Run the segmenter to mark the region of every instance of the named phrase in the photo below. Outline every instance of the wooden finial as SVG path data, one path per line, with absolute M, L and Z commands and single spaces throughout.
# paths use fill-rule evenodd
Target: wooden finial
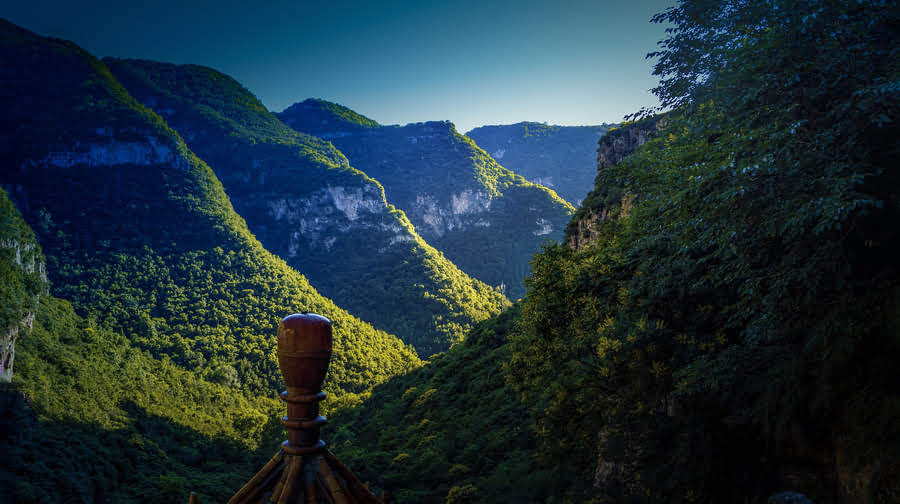
M 319 439 L 319 429 L 327 420 L 319 414 L 319 403 L 327 395 L 320 391 L 326 375 L 332 352 L 332 324 L 327 318 L 312 314 L 295 314 L 284 318 L 279 325 L 278 333 L 277 354 L 280 368 L 287 387 L 281 396 L 287 405 L 287 415 L 281 419 L 288 432 L 288 439 L 281 445 L 285 453 L 295 455 L 303 455 L 321 451 L 326 444 Z

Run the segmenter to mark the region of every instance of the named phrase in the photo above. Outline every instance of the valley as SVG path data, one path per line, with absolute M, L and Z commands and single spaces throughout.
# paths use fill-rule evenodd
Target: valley
M 361 479 L 355 484 L 396 504 L 545 503 L 652 503 L 887 504 L 900 500 L 900 392 L 893 367 L 900 356 L 899 179 L 893 166 L 900 149 L 900 34 L 897 2 L 832 3 L 681 0 L 652 17 L 668 31 L 651 57 L 656 105 L 641 106 L 618 122 L 491 122 L 461 135 L 449 119 L 386 125 L 340 103 L 294 92 L 281 108 L 264 105 L 245 69 L 231 73 L 209 66 L 138 59 L 115 52 L 101 59 L 79 44 L 0 19 L 0 402 L 0 503 L 228 502 L 285 440 L 283 389 L 290 404 L 321 404 L 321 410 L 286 421 L 294 429 L 321 429 L 326 446 Z M 321 395 L 283 382 L 276 331 L 282 316 L 310 312 L 331 320 L 328 358 L 302 349 L 296 355 L 330 364 Z M 371 67 L 358 63 L 336 89 L 364 91 L 393 104 Z M 309 501 L 329 504 L 340 483 L 315 480 L 318 449 L 306 454 Z M 359 50 L 376 42 L 362 27 L 332 29 Z M 532 84 L 509 77 L 503 92 L 514 97 Z M 306 89 L 293 79 L 271 78 L 284 90 Z M 450 77 L 436 83 L 421 76 L 451 99 Z M 273 49 L 246 59 L 254 64 L 280 54 Z M 480 105 L 487 117 L 502 117 L 492 105 Z M 418 47 L 412 43 L 398 54 L 412 58 Z M 573 89 L 560 77 L 557 94 Z

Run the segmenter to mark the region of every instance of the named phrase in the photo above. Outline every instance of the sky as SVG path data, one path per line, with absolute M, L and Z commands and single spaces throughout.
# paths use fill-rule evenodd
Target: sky
M 658 81 L 651 73 L 653 61 L 644 58 L 665 35 L 665 25 L 650 23 L 650 17 L 674 4 L 674 0 L 492 0 L 304 1 L 157 0 L 149 2 L 78 0 L 11 0 L 0 7 L 0 16 L 40 34 L 71 40 L 99 57 L 139 58 L 209 66 L 236 78 L 275 113 L 310 96 L 340 103 L 383 124 L 402 124 L 432 120 L 451 120 L 461 133 L 482 125 L 533 121 L 564 125 L 585 125 L 621 121 L 625 115 L 658 103 L 650 91 Z

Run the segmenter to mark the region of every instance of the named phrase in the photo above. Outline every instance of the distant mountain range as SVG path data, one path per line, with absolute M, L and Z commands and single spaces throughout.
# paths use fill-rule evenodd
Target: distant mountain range
M 465 134 L 507 168 L 535 183 L 551 188 L 573 205 L 577 207 L 593 185 L 596 169 L 597 149 L 598 141 L 614 124 L 604 124 L 593 126 L 561 126 L 532 122 L 523 122 L 510 125 L 484 126 L 473 129 Z
M 524 294 L 523 280 L 527 274 L 531 257 L 545 240 L 559 241 L 574 209 L 551 190 L 530 182 L 502 166 L 469 138 L 459 134 L 451 123 L 438 121 L 397 126 L 383 126 L 343 106 L 321 100 L 311 99 L 291 106 L 278 115 L 288 126 L 330 141 L 346 155 L 351 164 L 383 184 L 387 199 L 404 211 L 423 238 L 440 250 L 464 271 L 491 285 L 503 286 L 512 300 Z

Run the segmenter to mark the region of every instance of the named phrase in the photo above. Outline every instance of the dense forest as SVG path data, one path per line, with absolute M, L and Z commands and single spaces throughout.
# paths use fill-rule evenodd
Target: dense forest
M 473 256 L 488 246 L 506 262 L 529 260 L 522 299 L 496 315 L 471 325 L 466 337 L 424 363 L 401 340 L 360 320 L 319 294 L 302 275 L 256 241 L 211 168 L 181 140 L 181 130 L 130 95 L 106 65 L 73 45 L 0 23 L 0 81 L 19 98 L 1 93 L 4 168 L 0 198 L 2 321 L 17 334 L 12 383 L 2 385 L 0 500 L 22 502 L 186 502 L 188 490 L 198 491 L 204 502 L 225 501 L 284 438 L 273 393 L 281 384 L 274 358 L 273 330 L 280 314 L 305 310 L 320 312 L 336 322 L 336 350 L 326 386 L 330 421 L 322 435 L 333 451 L 376 490 L 388 489 L 397 504 L 508 502 L 579 503 L 900 503 L 900 392 L 894 367 L 900 356 L 900 265 L 900 178 L 895 167 L 900 149 L 900 7 L 896 1 L 683 0 L 653 18 L 669 28 L 653 57 L 660 107 L 638 111 L 600 139 L 594 183 L 575 214 L 552 193 L 508 171 L 448 122 L 386 127 L 336 104 L 308 99 L 279 115 L 286 124 L 323 140 L 288 131 L 242 89 L 222 80 L 241 98 L 215 105 L 218 94 L 196 102 L 188 88 L 165 97 L 170 108 L 223 120 L 235 143 L 264 143 L 266 127 L 321 154 L 317 170 L 378 181 L 382 199 L 403 208 L 411 229 L 456 262 L 401 203 L 416 191 L 390 180 L 422 169 L 423 155 L 436 156 L 443 171 L 422 171 L 422 179 L 448 196 L 465 185 L 444 176 L 460 151 L 471 160 L 464 167 L 491 197 L 491 210 L 518 189 L 566 211 L 566 219 L 537 253 L 500 251 L 501 226 L 481 226 Z M 461 260 L 459 268 L 491 285 L 498 285 Z M 484 268 L 499 267 L 484 255 Z
M 596 146 L 599 139 L 614 125 L 604 124 L 593 126 L 562 126 L 531 122 L 522 122 L 518 124 L 483 126 L 472 129 L 465 134 L 505 167 L 533 182 L 548 187 L 574 206 L 578 207 L 592 185 L 596 174 Z
M 899 282 L 896 258 L 899 185 L 895 165 L 898 149 L 899 10 L 894 2 L 827 3 L 690 1 L 655 18 L 675 25 L 656 56 L 661 106 L 672 108 L 667 127 L 630 157 L 601 171 L 589 202 L 602 215 L 594 245 L 575 250 L 563 245 L 550 246 L 535 258 L 519 331 L 511 334 L 510 382 L 533 411 L 537 432 L 554 433 L 541 439 L 541 452 L 559 457 L 561 472 L 573 475 L 588 493 L 618 502 L 740 502 L 785 488 L 805 492 L 816 502 L 895 502 L 898 497 L 900 396 L 892 366 L 898 355 Z
M 322 100 L 307 100 L 289 107 L 277 116 L 289 126 L 328 139 L 347 156 L 351 164 L 383 184 L 387 199 L 404 211 L 420 235 L 466 273 L 493 286 L 502 286 L 510 299 L 515 300 L 524 293 L 523 278 L 528 274 L 528 261 L 545 240 L 560 240 L 574 208 L 548 188 L 527 181 L 522 176 L 503 167 L 469 138 L 458 133 L 449 121 L 434 121 L 397 126 L 377 126 L 370 120 L 342 106 Z
M 39 277 L 44 258 L 35 236 L 0 188 L 0 216 L 5 238 L 14 237 L 14 241 L 0 244 L 0 267 L 4 273 L 2 287 L 5 328 L 28 318 L 28 327 L 19 327 L 13 383 L 0 383 L 0 449 L 2 460 L 0 467 L 0 502 L 30 503 L 115 501 L 120 502 L 144 502 L 158 497 L 168 502 L 180 502 L 188 488 L 222 501 L 228 499 L 230 488 L 239 484 L 260 463 L 255 451 L 279 442 L 281 428 L 272 421 L 281 409 L 273 394 L 246 397 L 227 385 L 214 384 L 178 367 L 167 355 L 159 359 L 135 347 L 121 334 L 102 328 L 96 321 L 78 316 L 68 302 L 46 294 L 47 282 Z

